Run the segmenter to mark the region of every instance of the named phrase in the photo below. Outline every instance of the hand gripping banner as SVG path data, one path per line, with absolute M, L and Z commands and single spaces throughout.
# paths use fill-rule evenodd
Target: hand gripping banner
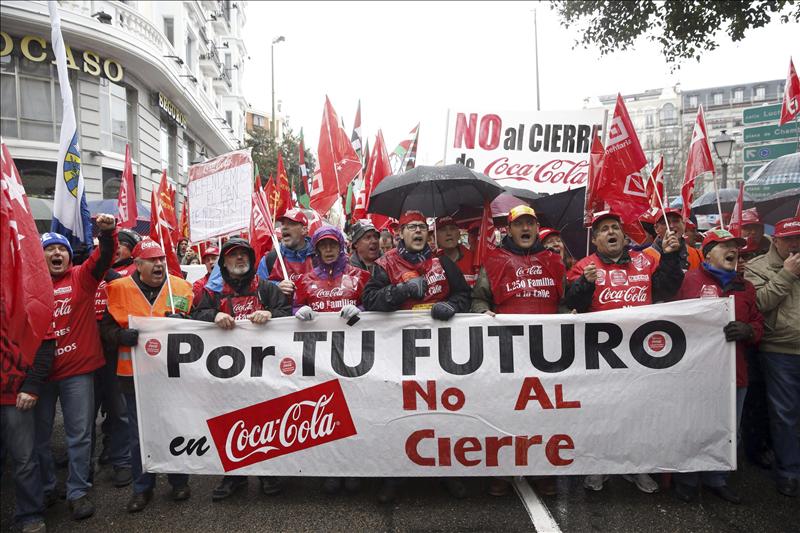
M 131 318 L 131 326 L 141 332 L 133 357 L 143 463 L 146 471 L 166 473 L 325 476 L 424 476 L 569 475 L 728 470 L 735 466 L 735 347 L 724 339 L 723 326 L 733 318 L 732 299 L 702 299 L 577 315 L 458 315 L 449 322 L 433 321 L 426 312 L 364 313 L 353 327 L 334 314 L 306 322 L 284 317 L 259 326 L 244 321 L 228 332 L 212 324 L 181 319 Z

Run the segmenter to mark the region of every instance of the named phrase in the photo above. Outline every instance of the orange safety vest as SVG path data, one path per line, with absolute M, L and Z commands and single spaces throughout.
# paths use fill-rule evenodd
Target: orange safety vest
M 123 328 L 128 328 L 128 316 L 149 317 L 163 317 L 172 311 L 169 298 L 168 284 L 164 283 L 158 296 L 152 306 L 148 301 L 131 276 L 114 280 L 107 285 L 108 301 L 108 311 L 119 325 Z M 175 310 L 188 313 L 191 308 L 193 294 L 191 285 L 183 279 L 170 275 L 170 280 Z M 117 375 L 129 377 L 133 376 L 132 360 L 130 347 L 120 346 L 118 350 Z
M 687 246 L 687 254 L 688 270 L 699 269 L 704 259 L 701 251 L 696 248 Z M 648 247 L 642 251 L 657 262 L 660 262 L 660 253 L 652 247 Z M 684 267 L 684 272 L 688 271 Z

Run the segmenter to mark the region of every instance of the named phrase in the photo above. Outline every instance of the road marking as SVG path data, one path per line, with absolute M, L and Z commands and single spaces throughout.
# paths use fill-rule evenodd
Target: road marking
M 531 519 L 535 529 L 539 533 L 561 533 L 561 529 L 556 522 L 547 508 L 523 476 L 513 477 L 513 486 Z

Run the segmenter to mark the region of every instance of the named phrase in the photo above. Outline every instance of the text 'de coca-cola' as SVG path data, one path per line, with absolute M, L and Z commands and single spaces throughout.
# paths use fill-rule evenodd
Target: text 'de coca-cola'
M 227 472 L 277 457 L 355 435 L 357 433 L 339 380 L 331 380 L 318 385 L 221 415 L 207 420 L 208 426 L 217 449 L 224 471 Z

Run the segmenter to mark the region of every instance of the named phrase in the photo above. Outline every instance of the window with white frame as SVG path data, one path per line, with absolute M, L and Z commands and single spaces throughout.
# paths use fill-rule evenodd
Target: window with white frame
M 99 98 L 100 130 L 101 143 L 102 149 L 123 154 L 125 153 L 125 146 L 129 141 L 129 123 L 128 119 L 132 112 L 127 90 L 124 86 L 102 79 L 100 83 Z

